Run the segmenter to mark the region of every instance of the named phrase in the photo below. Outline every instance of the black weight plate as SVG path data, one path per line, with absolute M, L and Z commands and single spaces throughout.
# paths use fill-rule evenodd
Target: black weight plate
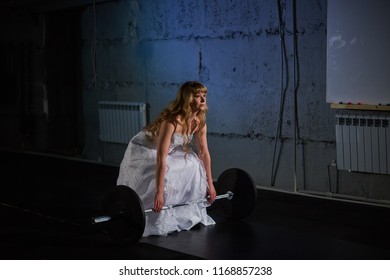
M 110 216 L 112 218 L 108 223 L 107 230 L 109 235 L 118 242 L 123 243 L 136 243 L 141 238 L 145 228 L 145 212 L 141 200 L 134 190 L 127 186 L 119 185 L 110 190 L 105 197 L 103 207 L 106 215 Z
M 217 193 L 220 195 L 224 194 L 229 191 L 234 193 L 232 200 L 224 199 L 217 200 L 218 206 L 216 205 L 217 212 L 222 215 L 228 217 L 235 219 L 243 219 L 249 216 L 253 211 L 256 205 L 257 195 L 256 187 L 251 177 L 248 173 L 243 170 L 236 168 L 232 168 L 224 171 L 218 178 L 216 185 Z

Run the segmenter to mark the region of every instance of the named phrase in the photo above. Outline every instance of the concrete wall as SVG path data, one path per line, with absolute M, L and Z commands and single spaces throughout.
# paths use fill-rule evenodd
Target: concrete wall
M 102 157 L 105 162 L 118 166 L 127 145 L 99 143 L 98 100 L 119 100 L 149 103 L 150 107 L 150 118 L 154 119 L 163 107 L 175 97 L 178 88 L 185 80 L 199 80 L 209 87 L 208 137 L 215 179 L 224 170 L 231 167 L 239 167 L 250 173 L 258 185 L 284 189 L 323 193 L 334 192 L 363 199 L 390 200 L 390 176 L 339 172 L 339 184 L 336 190 L 336 167 L 328 167 L 336 158 L 335 133 L 335 112 L 326 102 L 326 51 L 327 1 L 309 0 L 296 1 L 295 22 L 292 1 L 250 0 L 217 0 L 167 1 L 149 0 L 119 0 L 86 6 L 82 15 L 82 31 L 83 49 L 82 53 L 84 133 L 85 139 L 84 156 L 88 159 L 97 160 Z M 34 44 L 36 67 L 34 83 L 38 89 L 42 82 L 42 58 L 40 44 L 42 37 L 39 19 L 26 16 L 17 24 L 4 20 L 1 25 L 2 30 L 11 30 L 6 37 L 25 34 L 30 34 L 28 40 Z M 6 118 L 11 114 L 3 114 L 10 108 L 2 107 L 1 127 L 14 127 Z M 35 99 L 42 100 L 42 90 L 36 90 Z M 2 143 L 13 142 L 12 138 L 8 138 L 2 135 Z M 294 23 L 296 23 L 296 46 L 294 39 Z M 33 31 L 24 34 L 19 29 Z
M 315 192 L 339 192 L 343 194 L 375 199 L 390 199 L 389 176 L 340 172 L 340 180 L 337 191 L 335 167 L 327 167 L 336 159 L 334 117 L 336 113 L 326 102 L 326 32 L 327 2 L 314 0 L 296 1 L 297 48 L 294 50 L 294 11 L 291 1 L 281 1 L 278 14 L 278 1 L 227 1 L 223 0 L 207 1 L 184 1 L 128 0 L 108 3 L 88 8 L 83 17 L 84 62 L 85 84 L 84 99 L 87 134 L 86 153 L 92 159 L 97 157 L 97 137 L 98 131 L 97 100 L 124 100 L 150 103 L 150 116 L 153 120 L 158 113 L 175 95 L 177 89 L 183 81 L 195 79 L 205 83 L 209 89 L 208 137 L 213 163 L 213 174 L 216 179 L 225 168 L 238 167 L 250 173 L 258 185 L 273 186 L 279 189 L 303 189 Z M 126 145 L 109 145 L 103 144 L 105 161 L 119 164 Z M 92 82 L 95 77 L 90 56 L 91 47 L 96 46 L 96 87 Z M 96 41 L 91 40 L 94 29 L 96 33 Z M 96 26 L 92 23 L 95 14 Z M 295 112 L 299 118 L 295 122 Z

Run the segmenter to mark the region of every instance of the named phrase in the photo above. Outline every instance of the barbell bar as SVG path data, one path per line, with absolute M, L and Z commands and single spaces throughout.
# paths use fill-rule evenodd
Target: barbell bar
M 145 214 L 154 210 L 148 209 L 144 210 L 143 205 L 139 197 L 134 190 L 127 186 L 120 185 L 112 188 L 105 196 L 103 205 L 104 215 L 91 218 L 91 224 L 102 224 L 107 225 L 106 232 L 115 240 L 120 243 L 136 243 L 141 238 L 145 228 Z M 234 219 L 243 219 L 249 216 L 253 211 L 256 205 L 257 195 L 256 187 L 250 175 L 241 169 L 235 168 L 224 170 L 218 178 L 215 184 L 218 203 L 213 203 L 209 208 L 214 212 L 219 215 Z M 165 210 L 171 208 L 192 204 L 193 203 L 185 203 L 162 207 Z M 206 198 L 194 203 L 198 203 L 207 202 Z
M 229 191 L 228 192 L 224 194 L 218 195 L 215 198 L 215 200 L 223 199 L 227 199 L 230 200 L 233 198 L 234 194 L 233 192 Z M 162 207 L 162 210 L 166 210 L 172 208 L 188 205 L 195 204 L 190 202 L 188 203 L 175 204 L 170 206 L 166 206 Z M 203 203 L 207 202 L 209 197 L 207 198 L 201 199 L 194 203 L 200 204 L 198 203 Z M 145 213 L 153 212 L 155 210 L 151 209 L 147 209 L 146 208 Z
M 194 202 L 183 203 L 170 205 L 171 206 L 166 206 L 162 207 L 162 211 L 169 209 L 183 206 L 188 205 L 204 203 L 208 201 L 208 200 L 209 199 L 205 198 Z M 95 224 L 107 222 L 111 220 L 112 218 L 111 216 L 103 215 L 105 216 L 92 217 L 91 222 L 93 224 Z M 215 196 L 215 200 L 223 199 L 227 199 L 229 200 L 233 198 L 234 194 L 230 191 L 229 191 L 225 194 Z M 152 209 L 148 209 L 144 210 L 145 215 L 147 213 L 154 212 L 154 210 Z

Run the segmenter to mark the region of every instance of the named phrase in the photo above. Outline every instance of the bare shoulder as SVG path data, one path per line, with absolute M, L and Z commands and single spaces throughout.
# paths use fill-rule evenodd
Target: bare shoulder
M 160 133 L 165 134 L 170 134 L 174 133 L 176 129 L 176 125 L 170 120 L 165 120 L 161 123 L 160 132 Z

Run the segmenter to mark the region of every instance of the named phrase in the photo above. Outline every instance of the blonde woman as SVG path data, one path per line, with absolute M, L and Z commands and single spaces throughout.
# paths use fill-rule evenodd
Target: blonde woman
M 143 236 L 156 235 L 166 235 L 174 231 L 188 230 L 199 223 L 206 226 L 216 224 L 211 217 L 207 215 L 206 204 L 196 202 L 208 195 L 210 204 L 214 201 L 216 194 L 212 179 L 210 154 L 208 149 L 206 117 L 207 109 L 207 87 L 197 81 L 188 81 L 181 86 L 176 97 L 160 114 L 156 121 L 152 123 L 131 139 L 121 164 L 117 184 L 129 186 L 135 190 L 140 197 L 145 208 L 153 208 L 154 212 L 146 215 L 146 224 Z M 162 206 L 191 202 L 192 204 L 162 211 Z M 198 153 L 192 150 L 190 145 L 194 137 Z

